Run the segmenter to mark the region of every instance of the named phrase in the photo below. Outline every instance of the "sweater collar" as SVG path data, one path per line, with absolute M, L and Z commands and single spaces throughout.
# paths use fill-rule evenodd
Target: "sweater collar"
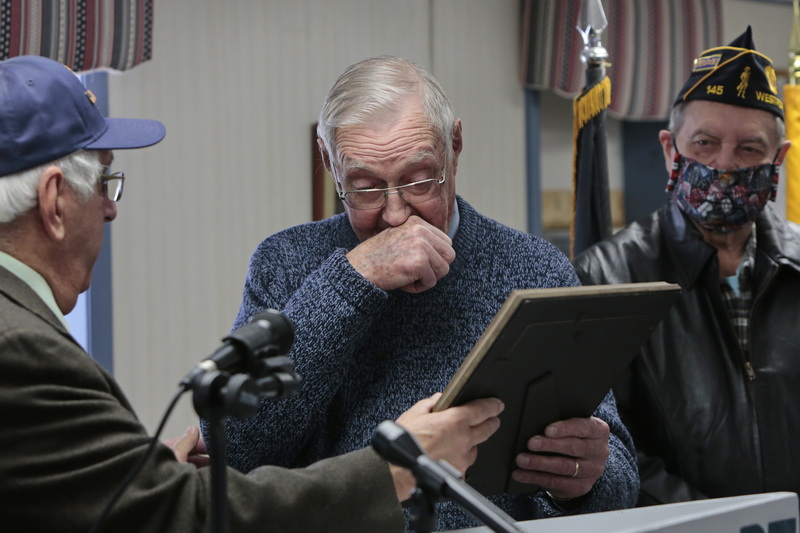
M 454 239 L 459 226 L 460 218 L 458 201 L 454 201 L 454 209 L 449 228 L 448 235 L 452 241 Z

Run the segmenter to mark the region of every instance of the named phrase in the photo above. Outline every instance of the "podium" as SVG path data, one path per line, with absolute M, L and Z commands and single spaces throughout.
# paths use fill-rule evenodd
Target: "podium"
M 798 495 L 791 492 L 768 493 L 676 503 L 648 507 L 528 521 L 519 523 L 523 531 L 534 533 L 642 533 L 649 532 L 678 533 L 798 533 Z M 492 533 L 488 526 L 450 531 L 452 533 Z

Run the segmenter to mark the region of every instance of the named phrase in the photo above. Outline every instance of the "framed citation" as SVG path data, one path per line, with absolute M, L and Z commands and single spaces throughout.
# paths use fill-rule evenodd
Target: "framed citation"
M 538 486 L 518 483 L 511 479 L 517 454 L 526 450 L 526 442 L 531 436 L 543 434 L 545 427 L 552 422 L 569 418 L 591 416 L 606 395 L 620 373 L 633 359 L 680 294 L 680 286 L 661 282 L 519 290 L 511 293 L 446 388 L 435 407 L 435 411 L 483 397 L 498 397 L 506 404 L 498 431 L 478 447 L 478 459 L 467 472 L 466 481 L 482 494 L 529 492 L 537 490 Z

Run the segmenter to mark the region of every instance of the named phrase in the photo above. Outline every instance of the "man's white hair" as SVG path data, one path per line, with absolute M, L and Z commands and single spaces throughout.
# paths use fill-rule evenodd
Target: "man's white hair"
M 41 175 L 50 166 L 60 167 L 68 185 L 83 202 L 96 192 L 96 184 L 102 169 L 99 152 L 94 150 L 81 150 L 57 160 L 13 174 L 0 177 L 0 224 L 12 222 L 35 206 L 38 200 L 38 186 Z

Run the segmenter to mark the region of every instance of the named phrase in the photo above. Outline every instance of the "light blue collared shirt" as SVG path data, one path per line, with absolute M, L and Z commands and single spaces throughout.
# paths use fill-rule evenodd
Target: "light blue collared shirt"
M 453 240 L 458 228 L 459 223 L 460 219 L 459 211 L 457 202 L 454 202 L 454 209 L 448 233 L 448 236 Z
M 44 278 L 37 272 L 25 264 L 13 257 L 1 251 L 0 252 L 0 266 L 5 268 L 24 282 L 42 299 L 69 332 L 69 326 L 63 314 L 57 305 L 51 288 Z

